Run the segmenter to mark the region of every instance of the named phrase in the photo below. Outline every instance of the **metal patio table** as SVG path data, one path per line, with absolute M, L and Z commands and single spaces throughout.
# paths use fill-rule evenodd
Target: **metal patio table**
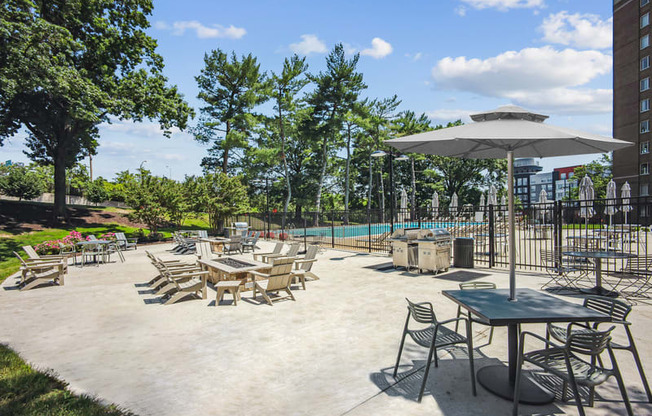
M 595 266 L 596 286 L 589 289 L 581 289 L 582 293 L 602 296 L 617 297 L 618 293 L 614 291 L 611 291 L 602 287 L 602 259 L 625 259 L 637 257 L 638 255 L 613 251 L 568 251 L 561 254 L 573 257 L 584 258 L 590 258 L 595 260 Z
M 535 290 L 524 288 L 516 288 L 517 301 L 509 301 L 510 291 L 505 289 L 450 290 L 441 292 L 447 297 L 469 311 L 475 318 L 493 326 L 508 326 L 508 367 L 501 365 L 486 366 L 477 371 L 477 380 L 485 389 L 502 398 L 513 400 L 514 384 L 517 368 L 517 360 L 519 347 L 518 330 L 519 324 L 581 321 L 599 322 L 610 321 L 610 316 Z M 544 390 L 526 377 L 522 377 L 519 402 L 527 404 L 545 404 L 554 401 L 554 394 Z
M 82 241 L 75 243 L 79 246 L 94 245 L 98 245 L 103 247 L 103 250 L 104 254 L 102 254 L 102 258 L 103 262 L 106 254 L 106 249 L 109 245 L 114 243 L 114 241 L 108 240 L 84 240 L 86 241 Z M 96 262 L 97 260 L 96 256 L 94 256 Z

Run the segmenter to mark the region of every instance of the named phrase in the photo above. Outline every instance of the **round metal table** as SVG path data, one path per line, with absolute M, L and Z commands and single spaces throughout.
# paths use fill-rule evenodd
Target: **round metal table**
M 589 289 L 581 289 L 581 292 L 588 294 L 611 297 L 617 297 L 618 293 L 614 291 L 611 291 L 602 287 L 602 259 L 625 259 L 637 257 L 635 254 L 611 251 L 597 251 L 568 251 L 561 253 L 570 257 L 587 258 L 595 259 L 596 271 L 595 269 L 596 281 L 596 286 Z

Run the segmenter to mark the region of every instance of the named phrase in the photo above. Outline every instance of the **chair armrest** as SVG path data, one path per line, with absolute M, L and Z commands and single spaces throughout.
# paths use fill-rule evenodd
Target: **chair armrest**
M 198 271 L 202 271 L 202 269 L 198 267 L 194 266 L 186 266 L 188 267 L 184 267 L 172 269 L 168 269 L 167 272 L 171 274 L 178 274 L 187 272 Z
M 525 336 L 528 335 L 537 339 L 541 341 L 548 346 L 552 347 L 553 348 L 563 348 L 563 346 L 554 343 L 537 334 L 527 331 L 522 331 L 520 337 L 520 341 L 521 349 L 522 351 L 525 339 Z
M 295 260 L 295 264 L 297 268 L 302 264 L 311 263 L 313 263 L 317 261 L 317 259 L 311 259 L 307 260 L 303 259 L 297 259 L 299 260 Z
M 176 280 L 187 278 L 198 277 L 200 277 L 204 275 L 208 275 L 209 273 L 208 271 L 204 271 L 198 270 L 196 271 L 188 271 L 184 273 L 176 274 L 175 273 L 172 277 Z
M 442 321 L 438 321 L 436 325 L 435 324 L 436 327 L 441 326 L 455 322 L 461 321 L 465 321 L 465 323 L 468 319 L 464 317 L 460 317 L 458 318 L 453 318 L 446 320 Z
M 21 266 L 21 268 L 26 270 L 41 269 L 45 267 L 63 267 L 65 263 L 61 262 L 42 262 L 44 263 L 30 264 L 29 264 L 25 266 Z
M 247 273 L 255 277 L 256 276 L 263 278 L 268 278 L 271 276 L 268 274 L 256 271 L 251 271 Z M 254 280 L 255 282 L 255 279 Z

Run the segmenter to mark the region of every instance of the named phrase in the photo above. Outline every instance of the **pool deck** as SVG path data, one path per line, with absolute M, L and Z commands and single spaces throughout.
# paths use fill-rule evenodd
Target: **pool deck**
M 251 292 L 244 292 L 236 308 L 228 300 L 215 308 L 215 291 L 210 287 L 207 300 L 193 299 L 165 306 L 143 284 L 157 274 L 143 252 L 147 249 L 166 259 L 196 260 L 196 256 L 180 256 L 167 252 L 171 244 L 145 246 L 125 253 L 126 262 L 84 267 L 70 266 L 65 287 L 42 287 L 24 293 L 14 289 L 16 279 L 10 276 L 0 288 L 0 341 L 15 349 L 23 358 L 40 369 L 53 369 L 75 392 L 91 394 L 142 415 L 507 415 L 512 404 L 491 394 L 478 385 L 478 397 L 471 396 L 466 349 L 439 350 L 440 366 L 431 370 L 423 402 L 416 401 L 423 374 L 422 369 L 396 382 L 391 375 L 406 314 L 406 299 L 433 302 L 440 320 L 455 317 L 456 306 L 440 292 L 457 288 L 460 282 L 478 280 L 495 282 L 500 287 L 507 287 L 507 273 L 488 269 L 454 270 L 436 277 L 392 269 L 389 257 L 332 250 L 321 253 L 313 270 L 322 280 L 309 282 L 306 290 L 294 290 L 296 301 L 280 301 L 272 307 L 251 298 Z M 506 328 L 496 328 L 492 345 L 486 345 L 488 329 L 479 325 L 474 326 L 476 368 L 506 361 Z M 631 314 L 632 327 L 646 371 L 652 376 L 652 305 L 638 304 Z M 617 356 L 636 414 L 652 414 L 652 405 L 647 403 L 631 354 L 618 351 Z M 626 414 L 615 382 L 598 387 L 595 407 L 586 409 L 589 415 Z M 405 375 L 424 366 L 426 351 L 407 341 L 400 372 Z M 547 406 L 521 406 L 521 414 L 577 414 L 574 404 L 557 401 Z M 538 289 L 547 280 L 543 274 L 518 273 L 518 286 Z M 544 325 L 528 325 L 525 329 L 543 333 Z M 271 248 L 272 242 L 258 242 L 263 249 Z M 579 303 L 582 298 L 564 297 Z

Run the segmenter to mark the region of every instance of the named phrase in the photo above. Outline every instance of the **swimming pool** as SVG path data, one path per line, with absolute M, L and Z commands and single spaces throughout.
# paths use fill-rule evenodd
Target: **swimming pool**
M 305 235 L 308 236 L 334 237 L 338 238 L 357 237 L 365 236 L 369 235 L 369 224 L 358 225 L 314 227 L 305 229 Z M 420 223 L 416 222 L 400 223 L 394 224 L 394 229 L 401 228 L 430 228 L 448 228 L 456 226 L 479 225 L 484 223 L 474 222 L 450 222 L 426 221 Z M 371 235 L 381 234 L 390 231 L 391 225 L 387 223 L 383 224 L 371 224 Z M 300 236 L 304 235 L 304 228 L 297 228 L 299 229 L 287 230 L 288 233 L 295 236 Z

